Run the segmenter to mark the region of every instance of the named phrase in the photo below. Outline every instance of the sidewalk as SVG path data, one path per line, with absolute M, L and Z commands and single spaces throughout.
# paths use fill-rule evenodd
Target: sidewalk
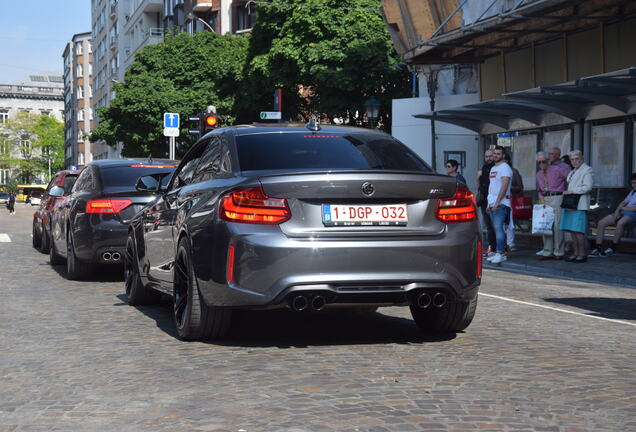
M 484 268 L 527 274 L 535 276 L 592 282 L 616 285 L 636 289 L 636 255 L 619 253 L 607 258 L 596 258 L 588 257 L 587 263 L 573 263 L 555 260 L 539 261 L 536 253 L 541 246 L 518 245 L 518 250 L 509 254 L 508 260 L 499 265 L 492 265 L 484 259 L 483 264 Z

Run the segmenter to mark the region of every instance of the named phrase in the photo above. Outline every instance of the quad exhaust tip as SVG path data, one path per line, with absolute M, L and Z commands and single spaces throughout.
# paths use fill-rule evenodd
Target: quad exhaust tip
M 314 296 L 311 302 L 311 308 L 316 311 L 320 311 L 321 310 L 325 307 L 326 303 L 326 301 L 324 297 L 320 295 L 315 295 L 317 296 Z
M 302 295 L 297 295 L 292 298 L 290 303 L 290 307 L 295 311 L 301 311 L 306 310 L 309 304 L 309 303 L 306 297 Z
M 439 308 L 443 307 L 446 303 L 447 300 L 445 294 L 439 292 L 434 295 L 433 300 L 433 304 L 434 306 Z
M 418 296 L 417 301 L 417 306 L 421 308 L 428 308 L 431 304 L 432 300 L 430 295 L 427 293 L 423 293 Z
M 102 259 L 105 261 L 110 261 L 112 257 L 111 253 L 109 252 L 104 252 L 102 256 Z

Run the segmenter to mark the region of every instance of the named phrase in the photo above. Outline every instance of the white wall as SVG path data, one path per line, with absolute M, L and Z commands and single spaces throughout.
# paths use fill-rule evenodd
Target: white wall
M 417 98 L 397 99 L 393 100 L 392 123 L 392 135 L 417 153 L 423 159 L 432 166 L 431 124 L 429 120 L 414 118 L 413 115 L 430 112 L 430 99 L 424 98 Z M 478 134 L 470 130 L 438 121 L 434 124 L 436 128 L 436 153 L 437 171 L 446 174 L 444 155 L 444 151 L 465 152 L 465 167 L 462 172 L 472 190 L 476 190 L 476 174 L 483 162 L 479 152 Z M 436 109 L 445 109 L 479 102 L 479 95 L 473 94 L 451 95 L 437 96 L 436 101 Z

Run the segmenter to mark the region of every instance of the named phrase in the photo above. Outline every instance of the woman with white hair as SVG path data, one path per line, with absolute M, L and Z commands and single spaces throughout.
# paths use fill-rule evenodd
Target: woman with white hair
M 574 254 L 566 259 L 566 261 L 581 263 L 587 261 L 587 255 L 585 239 L 586 239 L 588 223 L 588 213 L 590 206 L 590 195 L 593 185 L 593 171 L 591 167 L 584 163 L 582 153 L 578 150 L 574 150 L 569 153 L 570 160 L 574 169 L 567 175 L 567 190 L 563 192 L 563 200 L 561 205 L 563 209 L 560 225 L 560 229 L 564 231 L 570 231 L 573 242 Z

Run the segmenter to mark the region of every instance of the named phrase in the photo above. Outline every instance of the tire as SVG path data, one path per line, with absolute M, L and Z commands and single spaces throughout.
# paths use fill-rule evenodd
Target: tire
M 138 256 L 133 234 L 130 233 L 127 240 L 124 258 L 124 271 L 125 291 L 128 304 L 135 306 L 157 302 L 160 297 L 160 293 L 146 286 L 142 281 L 139 273 L 138 260 Z
M 61 265 L 65 263 L 65 259 L 58 253 L 55 245 L 50 236 L 49 234 L 47 237 L 49 240 L 50 248 L 50 252 L 49 258 L 51 266 L 52 265 Z
M 33 223 L 32 234 L 32 244 L 33 248 L 40 250 L 41 246 L 42 240 L 41 234 L 38 234 L 36 229 L 35 222 Z
M 78 260 L 75 254 L 74 250 L 74 246 L 72 236 L 70 233 L 70 227 L 67 230 L 67 257 L 66 261 L 67 273 L 67 278 L 71 280 L 81 280 L 85 278 L 90 271 L 91 267 L 89 263 L 82 262 Z
M 472 321 L 475 315 L 477 303 L 477 296 L 469 302 L 449 302 L 441 308 L 431 306 L 425 309 L 418 308 L 417 306 L 410 306 L 411 313 L 414 320 L 418 327 L 424 332 L 443 333 L 459 332 L 467 328 Z
M 231 310 L 206 305 L 199 291 L 192 264 L 189 240 L 184 237 L 179 243 L 175 260 L 174 275 L 173 312 L 178 337 L 183 340 L 203 340 L 218 339 L 224 337 L 229 330 L 231 319 Z
M 41 239 L 40 252 L 44 253 L 45 254 L 49 254 L 50 252 L 50 247 L 51 241 L 50 236 L 47 231 L 43 224 L 42 228 Z

